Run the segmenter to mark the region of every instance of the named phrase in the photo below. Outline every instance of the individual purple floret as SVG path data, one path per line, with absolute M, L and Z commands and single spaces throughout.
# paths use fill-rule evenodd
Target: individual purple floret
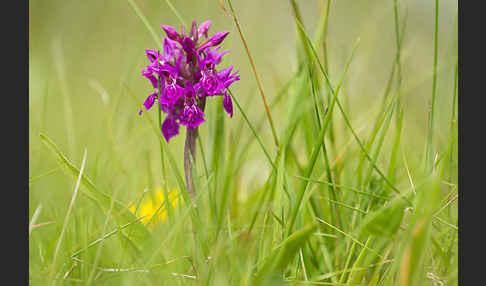
M 188 129 L 193 130 L 204 121 L 204 114 L 200 107 L 197 104 L 196 92 L 190 81 L 186 81 L 186 86 L 184 92 L 184 107 L 182 113 L 180 117 L 180 123 L 188 128 Z
M 172 26 L 162 25 L 161 27 L 168 37 L 163 39 L 163 52 L 147 49 L 146 54 L 150 62 L 142 72 L 143 76 L 150 80 L 154 90 L 143 103 L 145 110 L 149 110 L 158 99 L 162 111 L 167 115 L 161 127 L 163 135 L 167 142 L 174 136 L 179 134 L 180 125 L 184 125 L 189 130 L 194 130 L 205 121 L 204 107 L 207 96 L 223 96 L 223 108 L 232 118 L 233 112 L 232 100 L 226 89 L 234 82 L 240 79 L 238 72 L 231 74 L 232 66 L 219 70 L 215 67 L 221 62 L 223 56 L 229 53 L 229 51 L 219 52 L 220 45 L 229 33 L 225 31 L 216 33 L 209 38 L 208 31 L 212 21 L 205 21 L 198 27 L 194 20 L 188 35 L 182 25 L 180 34 Z M 139 113 L 143 113 L 143 107 Z

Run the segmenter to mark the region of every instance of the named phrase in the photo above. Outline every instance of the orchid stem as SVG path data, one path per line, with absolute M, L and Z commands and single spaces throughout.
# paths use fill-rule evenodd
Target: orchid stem
M 193 166 L 195 166 L 196 160 L 196 140 L 198 136 L 198 126 L 194 129 L 187 129 L 185 144 L 184 151 L 184 165 L 186 184 L 186 189 L 192 201 L 195 197 L 195 192 L 193 174 Z M 198 102 L 198 107 L 204 112 L 206 100 L 207 99 L 203 98 Z
M 195 149 L 195 144 L 197 137 L 197 129 L 191 130 L 187 129 L 184 152 L 184 164 L 186 184 L 186 189 L 192 200 L 195 195 L 193 175 L 192 172 L 192 164 L 191 159 L 195 164 L 196 153 L 195 155 L 196 150 Z

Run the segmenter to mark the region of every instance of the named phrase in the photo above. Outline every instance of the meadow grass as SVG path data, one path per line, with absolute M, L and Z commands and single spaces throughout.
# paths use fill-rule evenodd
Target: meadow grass
M 62 29 L 45 17 L 51 11 L 34 1 L 30 4 L 29 173 L 29 280 L 31 285 L 458 285 L 457 85 L 457 22 L 450 23 L 457 10 L 457 1 L 431 3 L 429 9 L 416 1 L 374 1 L 366 7 L 351 1 L 197 1 L 132 1 L 122 2 L 87 1 L 83 8 L 57 1 L 49 4 L 56 9 L 52 17 L 67 24 Z M 206 121 L 199 129 L 196 160 L 193 164 L 195 196 L 189 197 L 184 180 L 183 150 L 185 130 L 167 144 L 159 128 L 162 118 L 160 110 L 137 114 L 149 89 L 139 73 L 145 63 L 144 49 L 161 47 L 159 24 L 188 25 L 193 16 L 200 22 L 213 19 L 211 31 L 228 30 L 232 31 L 223 46 L 233 51 L 223 62 L 240 70 L 241 78 L 229 91 L 235 107 L 231 120 L 221 107 L 223 98 L 212 98 L 206 103 Z M 266 14 L 271 9 L 286 12 L 273 19 Z M 254 13 L 268 18 L 251 19 Z

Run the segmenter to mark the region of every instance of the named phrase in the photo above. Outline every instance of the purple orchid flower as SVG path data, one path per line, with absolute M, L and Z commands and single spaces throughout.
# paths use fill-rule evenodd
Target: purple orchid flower
M 203 35 L 207 40 L 208 36 L 208 31 L 211 24 L 211 21 L 209 20 L 204 22 L 199 26 L 198 31 L 198 38 L 202 38 Z
M 174 114 L 169 114 L 166 118 L 162 124 L 161 129 L 162 129 L 162 133 L 167 142 L 174 136 L 178 134 L 179 134 L 180 125 L 177 121 L 177 116 L 173 115 Z
M 146 99 L 143 104 L 145 110 L 149 110 L 158 101 L 161 111 L 167 114 L 161 126 L 162 133 L 167 142 L 173 137 L 179 134 L 181 124 L 191 131 L 196 130 L 199 125 L 205 122 L 204 108 L 207 96 L 223 96 L 223 108 L 232 118 L 233 110 L 232 100 L 228 93 L 227 88 L 235 81 L 240 79 L 238 72 L 231 74 L 233 66 L 222 69 L 217 68 L 223 57 L 231 51 L 220 52 L 220 45 L 230 32 L 224 31 L 216 33 L 212 36 L 207 35 L 212 21 L 206 21 L 199 25 L 194 20 L 187 34 L 183 25 L 179 33 L 173 27 L 166 25 L 160 25 L 167 37 L 163 39 L 163 54 L 156 50 L 147 49 L 146 54 L 149 62 L 144 70 L 142 70 L 142 75 L 150 81 L 154 91 Z M 138 114 L 142 114 L 142 108 Z
M 161 25 L 161 27 L 165 32 L 167 34 L 168 38 L 175 41 L 179 41 L 181 39 L 181 35 L 172 27 L 167 25 Z
M 186 85 L 184 92 L 184 108 L 180 117 L 180 123 L 185 126 L 189 129 L 193 130 L 203 122 L 204 122 L 204 114 L 200 107 L 197 105 L 196 98 L 196 91 L 189 80 L 188 82 L 187 80 Z
M 206 48 L 216 46 L 220 44 L 225 38 L 229 33 L 228 31 L 222 31 L 224 32 L 219 32 L 214 35 L 204 44 L 198 48 L 198 52 L 200 52 L 204 50 Z

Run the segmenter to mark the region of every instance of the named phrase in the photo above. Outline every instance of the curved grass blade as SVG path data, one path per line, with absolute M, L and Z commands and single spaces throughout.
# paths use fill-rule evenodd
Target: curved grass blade
M 86 174 L 82 174 L 81 179 L 81 187 L 80 189 L 81 193 L 85 195 L 99 205 L 103 210 L 106 213 L 109 209 L 112 197 L 98 189 Z M 72 164 L 59 149 L 51 139 L 42 133 L 40 135 L 41 140 L 48 148 L 56 158 L 63 171 L 72 178 L 76 179 L 78 174 L 80 173 L 79 169 Z M 118 201 L 115 200 L 111 216 L 119 225 L 123 225 L 127 223 L 135 220 L 135 216 L 130 212 L 126 206 Z M 137 247 L 141 246 L 151 234 L 141 222 L 132 224 L 132 232 L 130 238 Z
M 133 0 L 127 0 L 131 7 L 132 7 L 136 14 L 140 19 L 148 30 L 157 45 L 162 49 L 162 42 L 160 38 L 161 37 L 157 35 L 145 16 L 143 14 L 140 9 L 137 5 Z
M 358 144 L 360 148 L 366 156 L 370 162 L 373 167 L 390 187 L 398 194 L 401 195 L 399 190 L 395 187 L 381 171 L 376 165 L 376 164 L 366 151 L 361 141 L 352 127 L 346 114 L 344 111 L 342 106 L 336 97 L 336 102 L 340 110 L 344 120 Z M 297 20 L 298 25 L 303 31 L 310 46 L 313 53 L 314 57 L 318 62 L 321 70 L 324 75 L 327 82 L 334 95 L 334 92 L 332 86 L 326 72 L 322 66 L 315 50 L 310 40 L 307 35 L 303 29 L 302 24 Z M 353 55 L 355 49 L 353 47 Z M 408 199 L 402 196 L 406 200 Z M 409 201 L 410 205 L 412 203 Z
M 54 252 L 52 266 L 52 270 L 51 275 L 55 273 L 56 263 L 60 248 L 61 244 L 62 244 L 67 225 L 75 202 L 76 200 L 80 185 L 80 182 L 83 175 L 84 170 L 87 157 L 87 150 L 85 149 L 81 165 L 81 168 L 77 177 L 76 183 L 74 189 L 64 220 L 61 232 L 57 240 L 56 246 Z M 55 279 L 53 282 L 55 285 Z
M 253 71 L 255 76 L 260 93 L 261 94 L 266 113 L 270 124 L 275 143 L 277 148 L 279 147 L 279 142 L 272 118 L 269 106 L 268 106 L 261 82 L 258 76 L 254 62 L 248 47 L 245 39 L 241 30 L 241 28 L 237 19 L 232 5 L 231 0 L 227 0 L 230 7 L 232 17 L 238 30 L 241 39 L 243 43 L 251 65 Z
M 431 100 L 430 114 L 429 123 L 426 151 L 426 168 L 429 172 L 432 171 L 434 162 L 433 157 L 433 141 L 434 125 L 435 111 L 435 107 L 437 84 L 437 73 L 438 51 L 438 32 L 439 10 L 439 1 L 437 0 L 435 2 L 435 19 L 434 42 L 434 52 L 433 75 L 433 80 Z
M 334 186 L 344 190 L 349 190 L 359 194 L 372 197 L 387 200 L 391 199 L 390 198 L 390 197 L 379 195 L 373 193 L 362 191 L 356 188 L 333 183 Z M 294 177 L 295 177 L 302 180 L 306 180 L 310 182 L 330 185 L 331 183 L 324 181 L 316 180 L 295 175 Z
M 316 220 L 332 228 L 338 232 L 351 239 L 353 242 L 362 247 L 365 248 L 376 255 L 382 258 L 383 256 L 375 250 L 366 246 L 366 245 L 361 242 L 354 237 L 350 234 L 347 233 L 323 220 L 319 218 L 315 217 Z
M 271 279 L 273 281 L 279 272 L 283 271 L 288 264 L 294 257 L 297 252 L 314 232 L 317 228 L 317 223 L 314 222 L 289 236 L 276 248 L 272 252 L 264 261 L 262 266 L 257 272 L 252 285 L 269 285 L 267 279 Z
M 344 80 L 346 74 L 358 44 L 355 44 L 351 55 L 346 64 L 343 74 L 336 90 L 333 90 L 333 95 L 331 103 L 325 117 L 317 140 L 313 148 L 312 155 L 311 153 L 310 163 L 306 170 L 306 177 L 311 177 L 312 172 L 316 162 L 318 154 L 321 148 L 330 118 L 330 114 L 332 114 L 340 90 Z M 292 232 L 292 228 L 295 222 L 297 215 L 299 209 L 304 195 L 307 189 L 308 185 L 308 180 L 302 186 L 301 190 L 299 193 L 292 211 L 290 218 L 288 230 L 288 236 Z
M 230 89 L 228 87 L 228 92 L 229 92 L 232 99 L 236 104 L 239 111 L 240 111 L 248 125 L 258 142 L 269 162 L 274 170 L 276 170 L 276 167 L 271 158 L 269 154 L 261 140 L 256 131 L 256 130 L 249 120 L 246 114 L 241 107 L 238 100 L 236 98 L 232 93 Z

